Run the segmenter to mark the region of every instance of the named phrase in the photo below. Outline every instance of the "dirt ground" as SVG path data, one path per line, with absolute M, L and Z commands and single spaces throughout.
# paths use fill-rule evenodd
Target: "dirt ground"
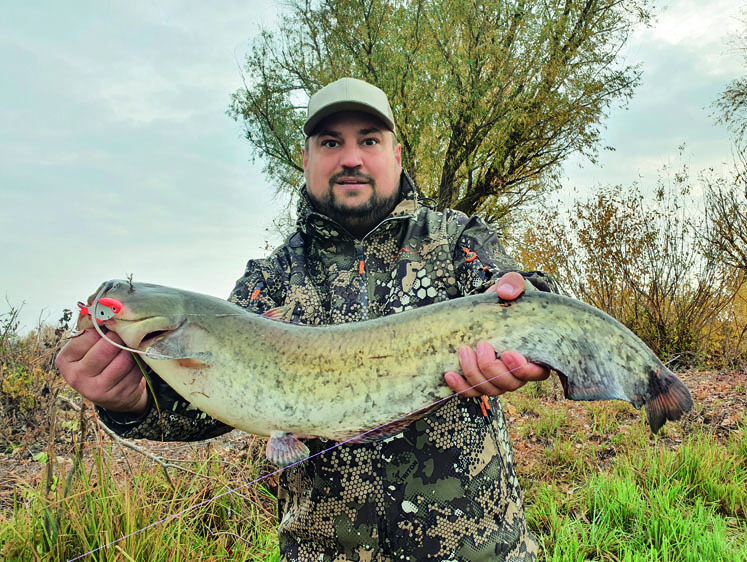
M 743 435 L 747 424 L 747 369 L 733 371 L 689 371 L 676 373 L 693 395 L 694 407 L 677 424 L 682 430 L 670 432 L 684 434 L 697 428 L 705 430 L 719 440 L 723 440 L 734 431 Z M 507 396 L 504 400 L 504 409 L 514 446 L 518 473 L 527 472 L 535 463 L 541 463 L 548 442 L 530 432 L 530 436 L 522 438 L 522 429 L 525 425 L 535 423 L 536 417 L 531 414 L 521 413 L 512 404 L 512 396 Z M 557 383 L 558 397 L 539 398 L 539 404 L 546 408 L 563 408 L 566 416 L 578 418 L 569 425 L 589 429 L 588 440 L 606 446 L 606 451 L 597 458 L 600 468 L 612 462 L 617 454 L 614 444 L 614 436 L 600 434 L 592 430 L 592 417 L 585 403 L 570 401 L 562 398 L 562 391 Z M 626 403 L 621 415 L 619 429 L 639 422 L 642 414 Z M 677 449 L 681 441 L 674 437 L 663 437 L 668 447 Z M 651 435 L 652 445 L 655 438 Z
M 131 465 L 143 462 L 143 455 L 115 442 L 101 428 L 89 404 L 85 404 L 79 397 L 69 397 L 70 390 L 62 388 L 54 401 L 55 419 L 54 430 L 50 431 L 49 412 L 44 419 L 18 418 L 4 421 L 0 431 L 0 444 L 4 444 L 0 453 L 0 511 L 12 510 L 17 489 L 21 486 L 36 486 L 44 476 L 44 455 L 55 454 L 60 472 L 72 466 L 72 452 L 82 424 L 86 438 L 84 458 L 90 458 L 90 451 L 96 447 L 112 448 L 113 471 L 127 471 Z M 714 435 L 723 437 L 732 432 L 744 430 L 747 413 L 747 369 L 737 371 L 721 372 L 689 371 L 677 374 L 690 390 L 695 403 L 694 409 L 681 420 L 683 431 L 699 426 L 707 427 Z M 220 457 L 231 465 L 262 450 L 262 439 L 237 431 L 215 439 L 198 443 L 174 443 L 138 442 L 137 445 L 147 452 L 176 464 L 197 455 L 206 456 L 217 449 Z M 510 397 L 506 400 L 505 411 L 513 439 L 518 464 L 525 466 L 543 454 L 546 443 L 535 437 L 521 437 L 522 425 L 534 422 L 531 413 L 521 413 L 512 405 Z M 549 408 L 563 408 L 567 416 L 579 416 L 582 424 L 588 413 L 584 404 L 550 396 L 537 399 L 542 407 Z M 641 415 L 630 407 L 630 422 L 634 423 Z M 616 456 L 612 446 L 605 460 L 610 461 Z

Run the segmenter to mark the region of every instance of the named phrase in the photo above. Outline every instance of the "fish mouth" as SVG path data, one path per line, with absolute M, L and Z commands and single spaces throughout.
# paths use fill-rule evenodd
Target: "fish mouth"
M 141 339 L 137 346 L 140 349 L 146 348 L 146 349 L 170 334 L 176 330 L 170 329 L 163 329 L 161 330 L 155 330 L 144 335 Z
M 139 338 L 134 347 L 142 351 L 162 340 L 167 337 L 172 333 L 179 329 L 184 325 L 184 321 L 173 323 L 162 317 L 149 317 L 140 321 L 145 324 L 140 331 Z

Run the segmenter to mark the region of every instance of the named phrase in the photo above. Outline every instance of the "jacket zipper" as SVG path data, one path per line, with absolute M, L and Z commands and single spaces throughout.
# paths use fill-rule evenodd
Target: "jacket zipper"
M 356 257 L 361 282 L 360 301 L 362 312 L 361 320 L 365 320 L 369 318 L 369 301 L 367 281 L 366 260 L 364 249 L 364 243 L 369 236 L 388 222 L 411 218 L 414 215 L 404 215 L 395 217 L 387 217 L 380 222 L 376 227 L 369 232 L 360 240 L 355 239 Z
M 345 233 L 354 240 L 356 253 L 356 261 L 361 284 L 361 289 L 359 294 L 361 309 L 361 320 L 367 320 L 369 317 L 369 298 L 368 294 L 365 253 L 363 247 L 366 238 L 388 222 L 412 218 L 414 215 L 410 214 L 393 217 L 386 217 L 373 229 L 360 240 L 357 239 L 351 234 L 341 225 L 335 221 L 323 215 L 316 213 L 326 221 L 332 224 L 341 231 Z
M 362 314 L 361 315 L 361 320 L 366 320 L 369 316 L 369 303 L 366 271 L 365 258 L 362 241 L 356 241 L 355 243 L 356 251 L 356 257 L 358 265 L 358 271 L 360 278 L 360 292 L 359 296 Z

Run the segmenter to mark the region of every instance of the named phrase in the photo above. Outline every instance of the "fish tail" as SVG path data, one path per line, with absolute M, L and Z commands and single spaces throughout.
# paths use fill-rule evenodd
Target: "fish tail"
M 693 401 L 687 388 L 678 378 L 667 370 L 650 378 L 649 399 L 645 406 L 648 420 L 653 433 L 657 433 L 666 422 L 679 420 L 684 413 L 690 411 L 693 405 Z

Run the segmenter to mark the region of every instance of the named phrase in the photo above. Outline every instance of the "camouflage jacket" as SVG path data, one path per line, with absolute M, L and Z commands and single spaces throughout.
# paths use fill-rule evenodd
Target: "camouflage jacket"
M 499 399 L 480 400 L 455 397 L 436 410 L 395 434 L 374 441 L 338 446 L 317 438 L 306 442 L 312 454 L 327 451 L 281 473 L 279 488 L 280 548 L 284 561 L 502 560 L 519 561 L 536 560 L 537 545 L 526 524 L 508 434 Z M 391 214 L 360 241 L 328 218 L 315 212 L 304 195 L 299 205 L 298 230 L 266 259 L 250 260 L 229 300 L 258 313 L 282 306 L 289 320 L 307 324 L 332 324 L 365 320 L 485 290 L 504 273 L 519 269 L 484 222 L 455 211 L 436 212 L 418 202 L 412 181 L 403 172 L 401 188 L 404 198 Z M 231 429 L 195 410 L 155 377 L 163 417 L 151 409 L 142 419 L 129 421 L 102 411 L 102 418 L 111 428 L 129 438 L 195 440 L 213 436 Z M 553 281 L 539 272 L 522 273 L 536 288 L 555 291 Z

